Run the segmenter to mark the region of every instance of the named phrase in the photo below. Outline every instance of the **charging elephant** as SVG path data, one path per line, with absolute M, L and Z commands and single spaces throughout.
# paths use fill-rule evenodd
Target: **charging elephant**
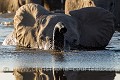
M 32 4 L 27 4 L 23 6 L 18 9 L 14 18 L 14 30 L 12 34 L 14 38 L 14 40 L 12 39 L 13 44 L 16 43 L 16 45 L 23 46 L 30 48 L 39 48 L 45 50 L 52 49 L 61 50 L 68 49 L 66 50 L 73 49 L 77 49 L 82 47 L 87 48 L 105 48 L 109 42 L 114 32 L 114 18 L 112 14 L 106 10 L 101 8 L 93 7 L 87 8 L 83 8 L 79 10 L 70 11 L 72 12 L 68 13 L 71 15 L 67 15 L 62 13 L 52 13 L 46 10 L 41 6 L 40 5 L 31 3 Z M 11 42 L 10 38 L 6 38 L 2 45 L 6 45 L 10 43 Z

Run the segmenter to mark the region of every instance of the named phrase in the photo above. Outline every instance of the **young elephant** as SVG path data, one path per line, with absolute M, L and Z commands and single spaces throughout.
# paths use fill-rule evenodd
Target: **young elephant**
M 57 13 L 53 13 L 49 12 L 39 5 L 31 3 L 32 4 L 29 4 L 25 5 L 18 9 L 14 18 L 14 29 L 15 27 L 13 34 L 15 38 L 14 43 L 16 43 L 16 45 L 23 46 L 30 48 L 39 48 L 44 50 L 53 49 L 59 50 L 70 49 L 78 49 L 82 47 L 89 48 L 102 48 L 106 47 L 114 32 L 114 18 L 112 14 L 105 10 L 100 8 L 93 7 L 89 8 L 85 8 L 75 11 L 71 11 L 70 14 L 72 16 L 70 16 L 63 14 Z M 12 41 L 10 39 L 9 42 L 6 42 L 8 38 L 2 43 L 5 44 L 10 44 L 8 43 Z
M 15 44 L 19 46 L 22 46 L 30 48 L 39 48 L 44 50 L 53 49 L 63 50 L 64 47 L 69 48 L 71 45 L 71 47 L 77 44 L 78 45 L 79 34 L 78 33 L 76 27 L 77 29 L 77 23 L 75 19 L 74 19 L 70 16 L 64 15 L 66 14 L 61 14 L 57 13 L 55 14 L 51 13 L 46 10 L 41 6 L 36 4 L 31 3 L 23 6 L 18 9 L 14 18 L 14 30 L 11 35 L 12 35 L 10 39 L 10 36 L 4 40 L 3 45 L 9 45 L 7 44 L 13 45 Z M 16 39 L 13 39 L 14 38 Z M 12 39 L 14 40 L 11 40 Z

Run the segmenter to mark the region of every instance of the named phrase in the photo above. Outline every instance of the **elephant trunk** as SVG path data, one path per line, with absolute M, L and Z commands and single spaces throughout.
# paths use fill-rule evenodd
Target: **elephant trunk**
M 63 50 L 64 48 L 64 35 L 67 31 L 66 27 L 65 26 L 62 22 L 58 22 L 55 26 L 53 33 L 53 49 L 56 50 Z

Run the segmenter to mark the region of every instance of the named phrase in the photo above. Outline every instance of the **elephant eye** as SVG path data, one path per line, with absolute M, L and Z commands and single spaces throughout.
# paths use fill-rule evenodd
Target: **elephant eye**
M 40 22 L 41 24 L 45 24 L 46 20 L 46 18 L 42 18 Z

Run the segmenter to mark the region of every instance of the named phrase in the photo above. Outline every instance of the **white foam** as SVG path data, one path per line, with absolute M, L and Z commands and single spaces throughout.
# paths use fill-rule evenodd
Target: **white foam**
M 16 45 L 17 41 L 16 43 L 16 39 L 13 35 L 13 32 L 9 34 L 5 39 L 2 44 L 3 45 Z

